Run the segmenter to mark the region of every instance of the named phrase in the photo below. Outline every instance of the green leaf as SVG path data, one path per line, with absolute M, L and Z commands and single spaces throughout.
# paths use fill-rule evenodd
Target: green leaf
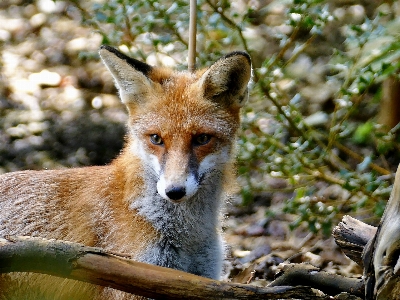
M 358 126 L 353 136 L 353 141 L 359 144 L 363 144 L 367 143 L 367 142 L 371 136 L 372 131 L 374 127 L 372 122 L 369 121 L 365 123 Z

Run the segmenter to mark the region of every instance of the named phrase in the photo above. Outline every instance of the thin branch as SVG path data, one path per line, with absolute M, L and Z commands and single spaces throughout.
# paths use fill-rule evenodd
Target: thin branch
M 317 36 L 317 34 L 313 34 L 298 48 L 296 52 L 292 54 L 292 55 L 285 63 L 284 67 L 285 67 L 297 59 L 300 54 L 314 41 Z M 297 30 L 296 34 L 297 36 L 297 32 L 298 32 Z
M 176 37 L 178 41 L 182 43 L 187 49 L 189 46 L 188 42 L 184 39 L 175 26 L 170 22 L 164 22 L 163 25 L 164 26 L 172 31 Z M 167 9 L 165 9 L 161 11 L 161 8 L 157 6 L 156 8 L 154 5 L 155 1 L 149 1 L 149 3 L 155 12 L 156 11 L 161 12 L 164 14 L 166 14 Z
M 335 147 L 346 154 L 354 159 L 359 160 L 357 161 L 361 162 L 365 159 L 362 156 L 348 148 L 340 143 L 336 141 L 335 140 L 334 145 Z M 371 162 L 369 165 L 370 168 L 383 175 L 388 175 L 392 174 L 392 172 L 384 168 L 383 168 L 376 164 Z
M 77 8 L 82 15 L 85 21 L 94 26 L 99 32 L 104 33 L 104 29 L 103 31 L 99 23 L 94 20 L 93 16 L 88 13 L 85 8 L 84 8 L 80 5 L 80 1 L 76 0 L 68 0 L 67 3 L 69 3 Z
M 190 10 L 189 31 L 189 39 L 188 60 L 188 69 L 190 72 L 194 72 L 195 70 L 196 56 L 196 40 L 197 18 L 197 1 L 195 0 L 190 0 Z
M 338 178 L 333 175 L 331 175 L 324 171 L 322 166 L 318 167 L 314 166 L 311 162 L 306 161 L 300 153 L 291 151 L 289 147 L 274 138 L 269 136 L 265 136 L 269 143 L 274 146 L 287 153 L 288 154 L 293 153 L 304 168 L 304 172 L 312 176 L 316 179 L 319 179 L 332 184 L 336 184 L 341 186 L 345 185 L 346 181 L 342 179 Z M 372 200 L 377 202 L 380 200 L 372 193 L 367 191 L 366 187 L 362 185 L 359 185 L 352 190 L 348 190 L 352 196 L 357 196 L 357 193 L 361 192 L 364 195 L 368 196 Z M 349 201 L 345 201 L 344 205 Z
M 227 23 L 229 27 L 233 28 L 234 29 L 238 32 L 241 42 L 246 52 L 250 54 L 248 55 L 251 55 L 250 52 L 246 39 L 244 37 L 243 32 L 241 27 L 224 14 L 223 10 L 219 7 L 218 7 L 209 0 L 206 0 L 206 3 L 212 8 L 215 13 L 219 14 L 225 23 Z
M 280 60 L 283 58 L 287 50 L 289 50 L 289 49 L 295 41 L 299 32 L 300 32 L 300 27 L 298 26 L 296 26 L 291 34 L 283 46 L 275 57 L 274 57 L 272 62 L 268 65 L 268 69 L 267 72 L 270 72 L 272 67 Z M 308 43 L 308 39 L 304 44 L 305 45 L 307 46 L 311 43 Z M 298 51 L 297 55 L 301 53 L 301 51 Z M 303 50 L 307 47 L 303 47 L 302 50 Z M 259 78 L 257 76 L 257 82 Z

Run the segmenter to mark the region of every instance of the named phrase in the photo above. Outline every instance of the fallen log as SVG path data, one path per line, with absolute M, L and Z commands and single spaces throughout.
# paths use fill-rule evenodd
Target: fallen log
M 75 243 L 29 237 L 14 237 L 8 236 L 0 239 L 0 273 L 15 272 L 33 272 L 73 279 L 114 288 L 122 291 L 155 299 L 262 299 L 331 299 L 327 296 L 319 296 L 309 287 L 300 286 L 294 287 L 290 286 L 268 287 L 264 288 L 250 285 L 230 283 L 214 280 L 175 270 L 147 264 L 134 261 L 124 256 L 104 251 L 100 248 L 88 247 Z

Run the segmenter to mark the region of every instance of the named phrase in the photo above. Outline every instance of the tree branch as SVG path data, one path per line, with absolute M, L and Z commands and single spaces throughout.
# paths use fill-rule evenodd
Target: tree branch
M 364 295 L 364 286 L 363 279 L 348 278 L 338 275 L 320 271 L 319 269 L 309 264 L 288 264 L 290 265 L 285 265 L 280 276 L 267 286 L 269 287 L 284 286 L 288 285 L 291 286 L 299 285 L 312 286 L 320 290 L 325 293 L 333 296 L 344 292 L 361 297 Z
M 155 299 L 175 299 L 179 298 L 190 299 L 258 299 L 262 298 L 271 299 L 329 299 L 323 296 L 318 296 L 308 287 L 294 287 L 286 286 L 261 288 L 256 286 L 223 282 L 202 277 L 175 270 L 147 264 L 134 261 L 125 256 L 107 252 L 99 248 L 87 247 L 76 243 L 28 237 L 14 237 L 8 236 L 4 239 L 0 239 L 0 273 L 15 272 L 33 272 L 47 274 L 114 288 L 122 291 Z

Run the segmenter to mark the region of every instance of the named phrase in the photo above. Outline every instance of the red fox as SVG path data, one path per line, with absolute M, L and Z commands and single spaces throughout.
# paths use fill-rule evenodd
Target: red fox
M 14 172 L 0 176 L 0 236 L 11 235 L 25 235 L 66 240 L 103 248 L 114 252 L 129 254 L 134 260 L 176 269 L 211 278 L 217 279 L 221 276 L 224 248 L 221 233 L 220 217 L 222 205 L 230 194 L 230 185 L 235 181 L 234 154 L 237 132 L 240 125 L 239 112 L 247 96 L 247 85 L 251 75 L 251 60 L 246 52 L 233 52 L 219 59 L 210 68 L 192 73 L 154 67 L 129 57 L 110 46 L 102 46 L 99 52 L 102 60 L 114 78 L 122 102 L 126 105 L 129 115 L 126 144 L 122 152 L 110 165 L 56 170 Z M 134 296 L 108 288 L 45 275 L 20 273 L 0 275 L 0 299 L 130 299 Z

